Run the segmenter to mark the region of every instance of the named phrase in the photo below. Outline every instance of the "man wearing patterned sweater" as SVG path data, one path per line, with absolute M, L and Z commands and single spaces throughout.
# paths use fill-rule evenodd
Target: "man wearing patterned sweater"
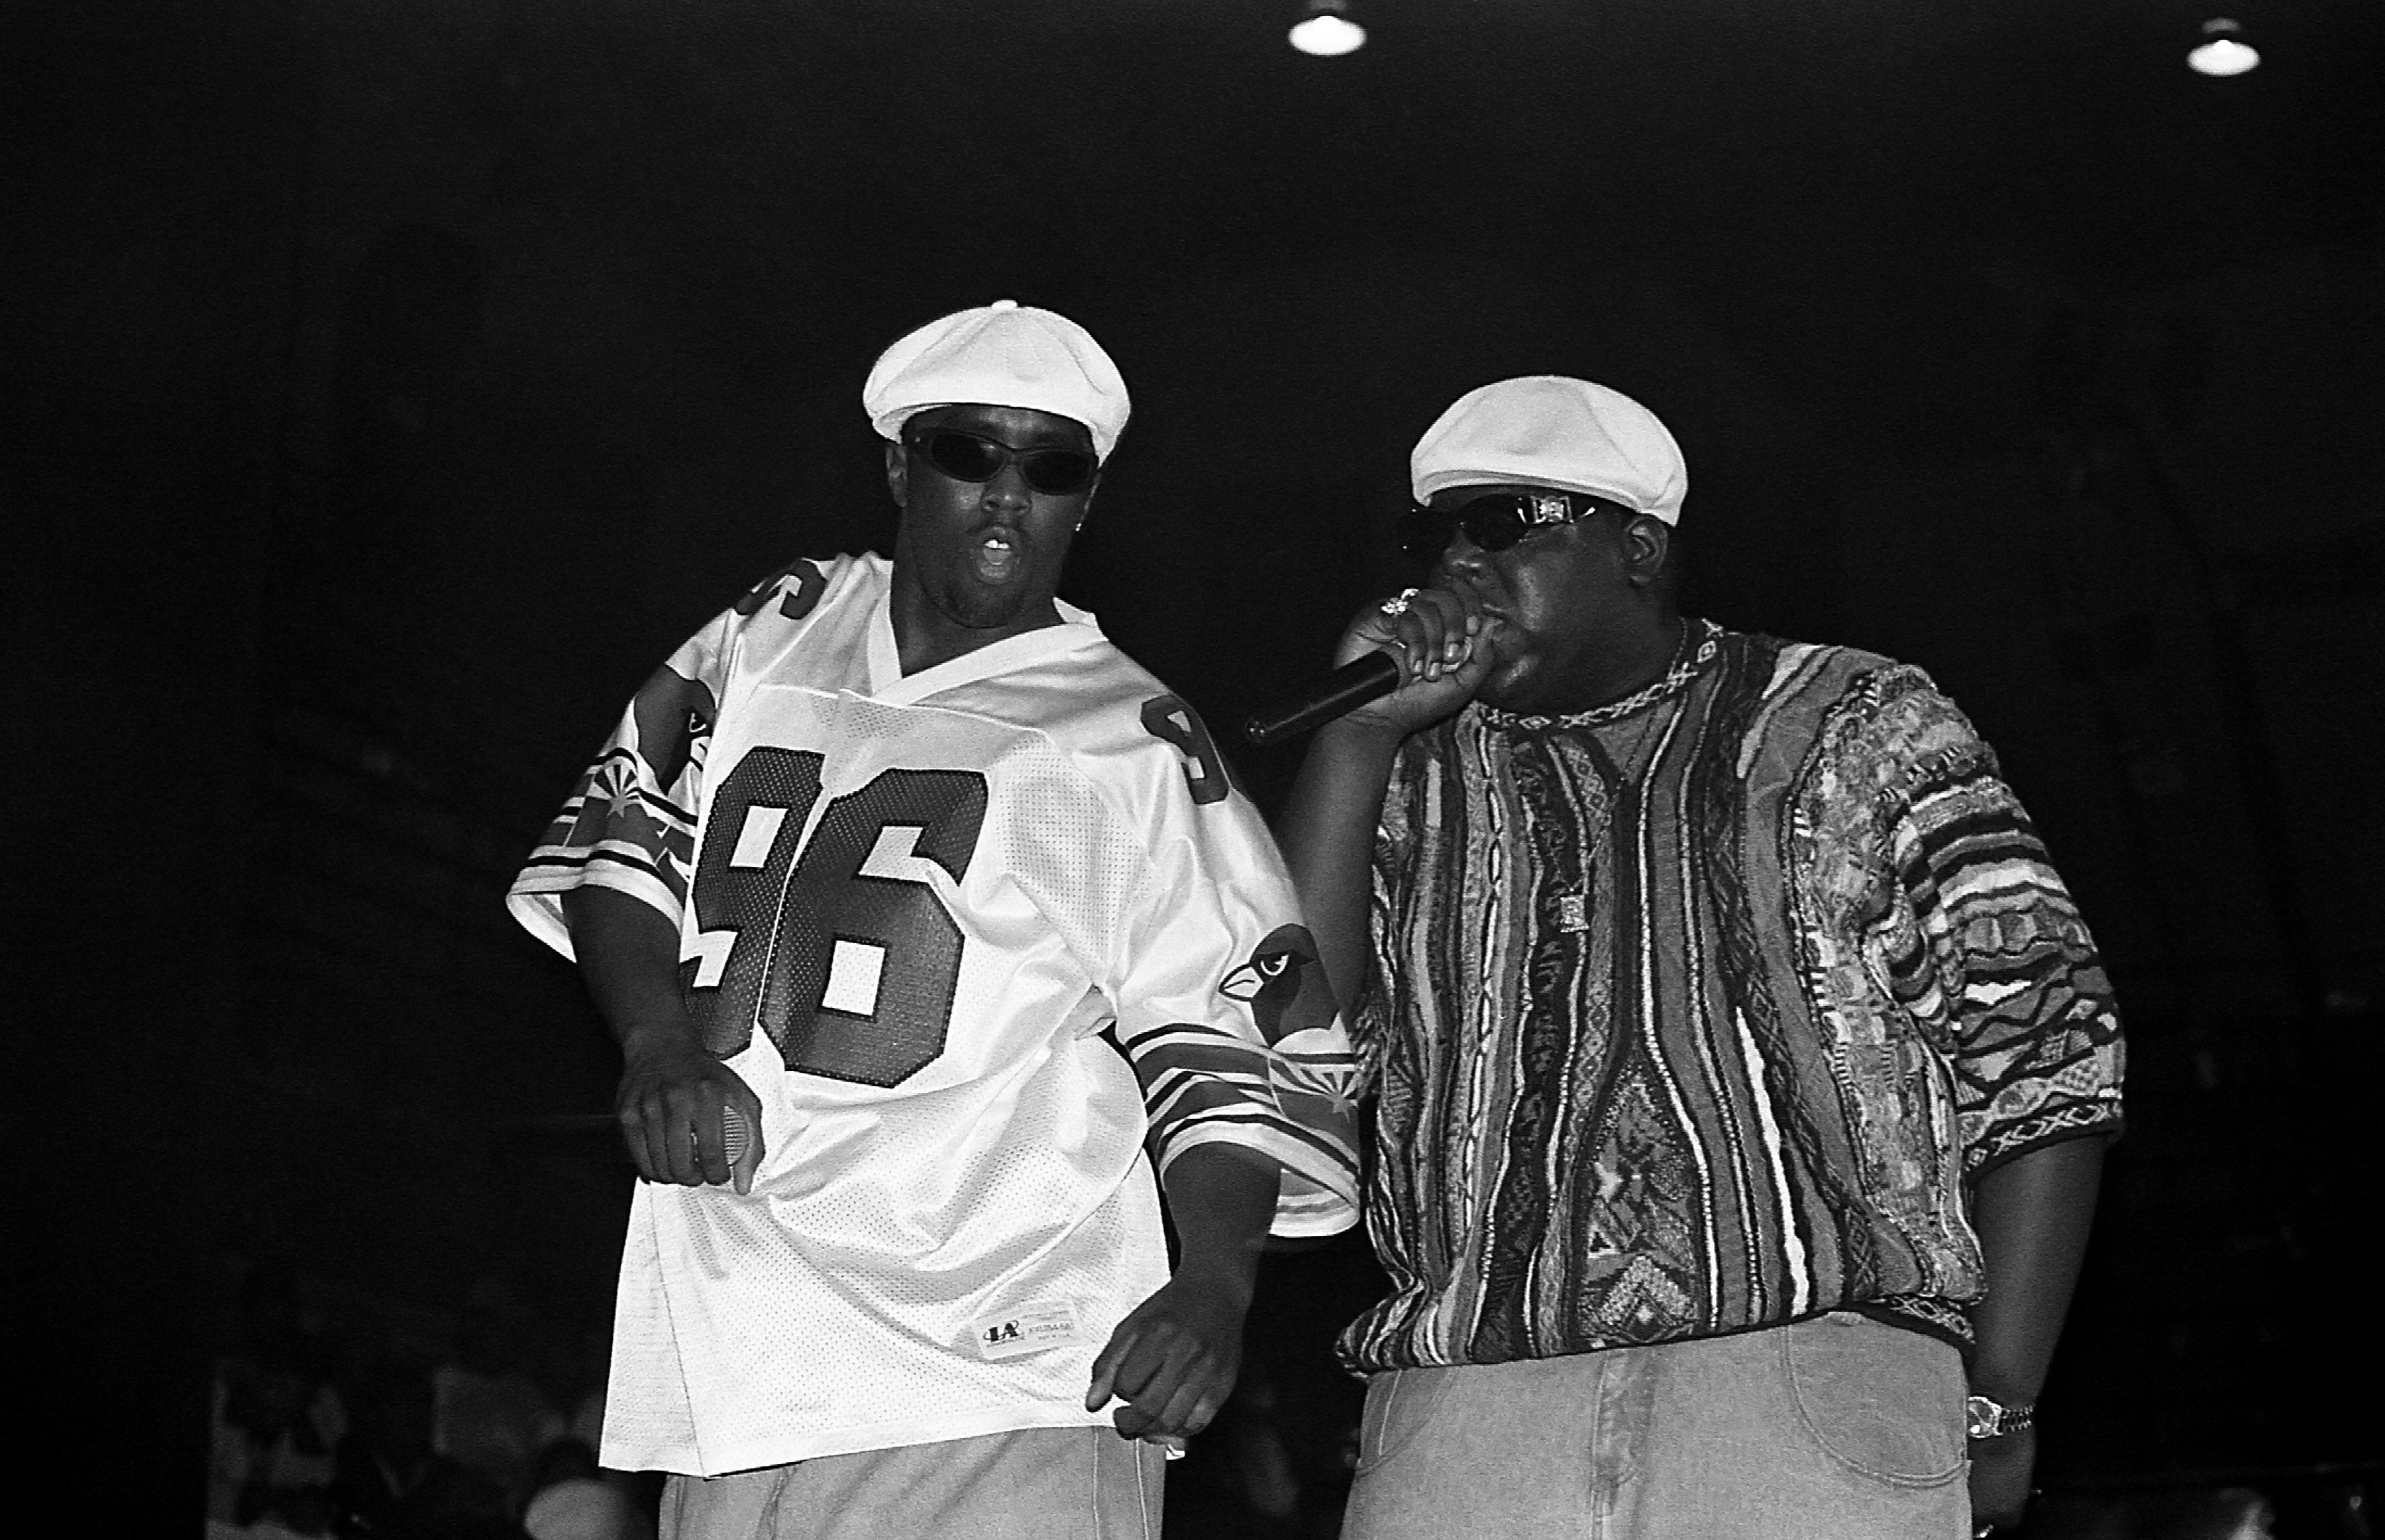
M 2092 938 L 1988 748 L 1921 671 L 1872 654 L 1734 632 L 1677 613 L 1667 555 L 1687 478 L 1672 436 L 1637 402 L 1584 380 L 1538 376 L 1487 385 L 1455 403 L 1414 450 L 1413 489 L 1442 553 L 1430 584 L 1361 613 L 1340 655 L 1387 650 L 1403 664 L 1400 689 L 1319 731 L 1278 828 L 1311 925 L 1379 1094 L 1368 1224 L 1393 1288 L 1342 1335 L 1344 1360 L 1370 1378 L 1348 1540 L 1476 1534 L 1850 1540 L 1957 1537 L 2018 1521 L 2034 1458 L 2033 1410 L 2083 1253 L 2104 1145 L 2119 1125 L 2120 1029 Z
M 1162 1448 L 1201 1430 L 1229 1393 L 1264 1236 L 1328 1235 L 1355 1222 L 1354 1062 L 1273 844 L 1192 712 L 1055 594 L 1063 561 L 1129 411 L 1116 366 L 1075 322 L 1005 301 L 935 320 L 889 347 L 863 390 L 900 516 L 893 561 L 872 554 L 793 562 L 691 638 L 642 689 L 512 889 L 517 917 L 578 962 L 625 1052 L 617 1112 L 640 1174 L 621 1272 L 602 1458 L 608 1466 L 669 1471 L 665 1540 L 908 1540 L 937 1534 L 1044 1540 L 1156 1533 Z M 1181 1248 L 1172 1276 L 1157 1203 L 1163 1187 Z

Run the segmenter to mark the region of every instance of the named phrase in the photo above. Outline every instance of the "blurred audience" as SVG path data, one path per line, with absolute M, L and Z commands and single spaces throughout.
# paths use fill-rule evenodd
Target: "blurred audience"
M 549 1446 L 537 1459 L 535 1490 L 523 1514 L 522 1527 L 531 1540 L 655 1540 L 656 1524 L 622 1485 L 600 1472 L 594 1451 L 578 1439 L 566 1438 Z
M 334 1513 L 329 1492 L 333 1474 L 333 1453 L 346 1428 L 345 1408 L 328 1373 L 329 1354 L 305 1315 L 296 1272 L 276 1261 L 253 1265 L 240 1287 L 233 1344 L 217 1363 L 214 1385 L 207 1518 L 211 1524 L 278 1530 L 306 1537 L 331 1534 Z
M 526 1371 L 542 1333 L 535 1316 L 520 1304 L 504 1280 L 490 1276 L 475 1284 L 461 1313 L 456 1356 L 434 1372 L 433 1444 L 436 1450 L 496 1483 L 518 1510 L 530 1495 L 538 1454 L 568 1433 L 566 1422 L 544 1390 Z
M 568 1435 L 593 1450 L 601 1451 L 610 1356 L 610 1328 L 599 1328 L 584 1334 L 578 1341 L 572 1369 L 573 1385 L 579 1393 L 568 1420 Z
M 429 1380 L 419 1372 L 391 1367 L 375 1372 L 358 1394 L 355 1429 L 340 1444 L 331 1492 L 341 1535 L 402 1540 L 514 1540 L 520 1533 L 508 1515 L 505 1493 L 494 1481 L 432 1449 L 432 1397 Z

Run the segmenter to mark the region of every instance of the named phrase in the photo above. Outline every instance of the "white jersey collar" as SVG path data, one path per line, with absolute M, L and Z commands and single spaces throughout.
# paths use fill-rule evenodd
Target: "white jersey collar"
M 1063 601 L 1054 601 L 1064 624 L 1038 628 L 993 642 L 907 677 L 902 673 L 898 649 L 891 621 L 891 584 L 881 590 L 873 609 L 868 630 L 868 667 L 871 697 L 891 704 L 909 703 L 990 677 L 1103 643 L 1105 639 L 1093 615 Z

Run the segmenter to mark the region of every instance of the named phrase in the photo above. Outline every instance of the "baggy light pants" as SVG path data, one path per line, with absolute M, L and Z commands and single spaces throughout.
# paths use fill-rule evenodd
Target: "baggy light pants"
M 1847 1312 L 1732 1336 L 1481 1367 L 1431 1368 L 1380 1373 L 1370 1381 L 1342 1540 L 1451 1540 L 1455 1537 L 1559 1536 L 1593 1540 L 1967 1540 L 1969 1521 L 1964 1415 L 1966 1382 L 1958 1352 L 1941 1341 Z
M 1036 1429 L 818 1459 L 716 1477 L 671 1476 L 663 1497 L 659 1540 L 1159 1540 L 1165 1457 L 1156 1445 L 1126 1439 L 1107 1426 Z

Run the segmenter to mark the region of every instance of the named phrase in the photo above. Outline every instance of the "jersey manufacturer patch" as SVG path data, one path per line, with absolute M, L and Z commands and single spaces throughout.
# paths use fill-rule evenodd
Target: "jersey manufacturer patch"
M 972 1330 L 979 1356 L 990 1361 L 999 1361 L 1079 1343 L 1080 1336 L 1074 1307 L 1066 1301 L 1038 1304 L 978 1322 Z

